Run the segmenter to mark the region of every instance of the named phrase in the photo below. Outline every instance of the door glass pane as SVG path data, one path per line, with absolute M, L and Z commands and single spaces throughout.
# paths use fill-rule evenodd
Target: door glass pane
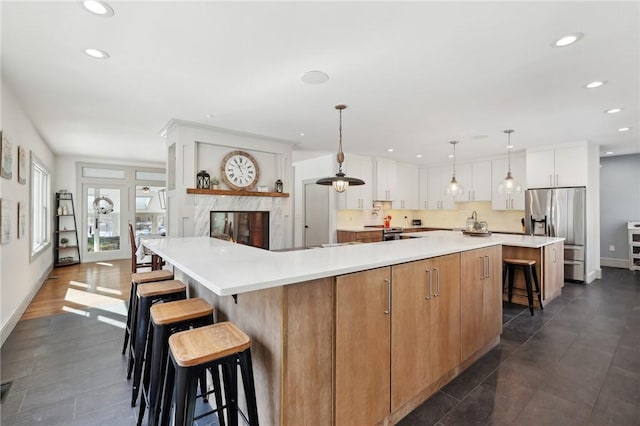
M 121 245 L 120 224 L 121 218 L 120 189 L 108 188 L 97 188 L 89 187 L 87 190 L 87 243 L 86 247 L 88 252 L 101 252 L 119 250 Z
M 135 222 L 135 233 L 136 237 L 142 235 L 166 235 L 166 229 L 165 225 L 166 215 L 166 199 L 164 199 L 166 189 L 164 187 L 136 186 L 136 196 L 135 203 L 136 207 Z
M 120 179 L 124 179 L 125 175 L 125 171 L 121 169 L 95 168 L 89 167 L 82 167 L 82 173 L 83 177 L 94 178 Z

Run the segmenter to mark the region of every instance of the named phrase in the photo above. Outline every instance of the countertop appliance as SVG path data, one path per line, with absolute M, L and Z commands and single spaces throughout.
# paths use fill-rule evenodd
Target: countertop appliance
M 565 279 L 584 283 L 586 275 L 585 255 L 586 251 L 586 187 L 569 187 L 567 188 L 548 188 L 527 190 L 525 194 L 525 234 L 534 235 L 544 235 L 565 238 L 564 245 L 564 271 Z
M 383 233 L 383 240 L 385 241 L 394 240 L 398 240 L 403 232 L 403 228 L 399 227 L 385 227 L 382 225 L 365 225 L 365 228 L 369 228 L 382 229 Z

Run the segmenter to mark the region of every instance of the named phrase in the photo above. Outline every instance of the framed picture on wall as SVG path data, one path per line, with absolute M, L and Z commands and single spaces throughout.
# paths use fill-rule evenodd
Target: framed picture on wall
M 2 142 L 0 146 L 0 174 L 3 178 L 12 179 L 12 163 L 13 159 L 12 152 L 12 144 L 5 134 L 0 129 L 0 135 Z
M 17 205 L 17 218 L 18 222 L 17 233 L 17 239 L 19 239 L 23 238 L 25 234 L 26 224 L 26 214 L 24 206 L 24 203 L 18 202 Z
M 27 156 L 25 148 L 22 146 L 18 146 L 18 157 L 17 155 L 18 163 L 18 182 L 21 184 L 26 184 L 27 178 Z
M 0 244 L 5 244 L 9 242 L 11 238 L 11 231 L 12 223 L 11 219 L 12 201 L 4 199 L 0 199 Z

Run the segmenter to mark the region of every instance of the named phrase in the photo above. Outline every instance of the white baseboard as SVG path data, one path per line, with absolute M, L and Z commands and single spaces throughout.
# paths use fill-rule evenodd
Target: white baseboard
M 54 266 L 50 266 L 41 276 L 37 282 L 39 284 L 34 286 L 29 294 L 13 312 L 6 323 L 2 327 L 0 331 L 0 337 L 1 341 L 0 345 L 3 345 L 17 324 L 29 305 L 48 277 Z
M 628 269 L 629 267 L 629 261 L 630 260 L 626 259 L 601 258 L 600 261 L 601 266 L 604 266 L 624 269 Z

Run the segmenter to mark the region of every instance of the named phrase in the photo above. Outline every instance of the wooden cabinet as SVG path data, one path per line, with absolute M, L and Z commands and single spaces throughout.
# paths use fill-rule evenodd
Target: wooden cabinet
M 553 244 L 548 245 L 543 248 L 544 253 L 543 266 L 543 272 L 539 279 L 541 287 L 543 300 L 551 300 L 561 294 L 561 289 L 564 285 L 564 242 L 558 242 Z
M 390 414 L 390 341 L 391 323 L 390 319 L 391 267 L 385 267 L 336 277 L 335 380 L 335 425 L 351 425 L 357 418 L 357 424 L 374 426 Z
M 352 155 L 348 155 L 347 160 L 344 165 L 344 169 L 347 176 L 352 177 L 356 177 L 364 180 L 365 184 L 358 186 L 350 186 L 345 192 L 338 194 L 338 209 L 370 209 L 372 206 L 372 197 L 373 193 L 372 188 L 374 187 L 373 178 L 373 163 L 371 158 Z
M 540 150 L 526 150 L 527 188 L 565 187 L 572 186 L 586 186 L 588 178 L 588 153 L 586 144 L 579 145 L 559 146 Z
M 382 201 L 392 201 L 397 194 L 395 193 L 396 189 L 396 162 L 392 160 L 383 158 L 375 158 L 375 180 L 374 199 Z
M 513 176 L 521 187 L 522 191 L 518 194 L 509 194 L 497 193 L 498 184 L 503 181 L 507 174 L 509 168 L 508 159 L 500 159 L 492 161 L 492 184 L 491 182 L 492 191 L 491 198 L 493 210 L 524 210 L 525 202 L 525 191 L 527 187 L 525 158 L 521 156 L 511 158 L 511 168 Z
M 351 231 L 337 230 L 337 243 L 358 242 L 366 243 L 373 242 L 378 242 L 383 241 L 383 230 L 359 231 Z
M 418 198 L 419 174 L 417 168 L 411 164 L 397 163 L 396 166 L 396 190 L 393 199 L 393 209 L 419 209 Z
M 460 254 L 454 254 L 430 259 L 392 266 L 391 363 L 391 412 L 396 410 L 460 363 Z
M 427 203 L 428 209 L 434 210 L 437 209 L 454 209 L 454 201 L 453 197 L 445 196 L 445 189 L 446 185 L 451 179 L 452 168 L 448 167 L 432 167 L 427 169 L 428 174 L 427 179 L 428 190 L 427 191 Z
M 461 361 L 466 360 L 493 339 L 500 335 L 502 327 L 502 261 L 501 246 L 494 246 L 488 248 L 472 250 L 461 253 L 461 295 L 460 299 L 461 319 Z

